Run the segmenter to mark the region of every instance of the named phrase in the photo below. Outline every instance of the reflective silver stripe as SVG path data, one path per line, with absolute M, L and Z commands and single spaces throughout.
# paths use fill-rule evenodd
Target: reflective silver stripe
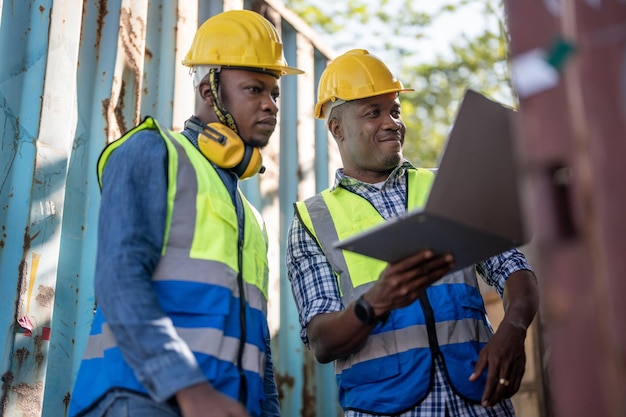
M 176 328 L 177 332 L 187 343 L 192 351 L 209 355 L 236 365 L 239 345 L 239 339 L 231 337 L 225 336 L 221 330 L 216 329 Z M 242 359 L 243 369 L 263 376 L 264 372 L 265 354 L 252 344 L 246 342 Z M 215 340 L 221 340 L 221 344 L 218 346 Z
M 340 373 L 356 364 L 363 362 L 388 356 L 403 352 L 415 348 L 429 348 L 427 329 L 425 325 L 415 325 L 403 329 L 370 335 L 366 341 L 365 345 L 357 352 L 344 359 L 339 359 L 335 361 L 335 372 Z
M 237 273 L 222 262 L 189 258 L 187 250 L 174 249 L 170 248 L 165 256 L 162 257 L 153 275 L 152 279 L 156 281 L 169 280 L 176 280 L 187 281 L 211 284 L 233 289 L 236 288 Z
M 251 204 L 250 204 L 241 190 L 237 190 L 241 198 L 246 204 L 246 205 L 250 210 L 253 214 L 259 228 L 262 232 L 263 238 L 266 245 L 268 244 L 268 237 L 266 231 L 265 223 L 261 213 Z
M 338 234 L 333 222 L 333 218 L 321 194 L 318 194 L 304 201 L 311 219 L 315 234 L 327 259 L 336 273 L 340 274 L 339 282 L 341 287 L 342 299 L 355 300 L 353 283 L 349 276 L 348 267 L 342 250 L 333 249 L 332 245 L 339 240 Z
M 262 311 L 265 317 L 267 315 L 268 301 L 265 296 L 262 292 L 256 285 L 244 282 L 244 286 L 245 298 L 251 308 Z M 236 296 L 233 292 L 233 296 L 237 297 Z
M 335 360 L 335 372 L 340 373 L 354 365 L 363 362 L 405 352 L 411 349 L 422 348 L 429 348 L 428 333 L 425 325 L 414 325 L 403 329 L 370 335 L 362 349 L 345 359 Z M 437 337 L 440 346 L 455 344 L 471 341 L 487 342 L 491 336 L 491 332 L 481 320 L 467 318 L 457 321 L 436 322 Z
M 83 356 L 83 360 L 99 358 L 103 358 L 104 352 L 105 350 L 113 348 L 117 346 L 116 341 L 109 326 L 103 323 L 101 334 L 89 335 L 86 347 Z
M 431 285 L 436 286 L 446 284 L 466 284 L 478 289 L 478 285 L 477 278 L 474 265 L 473 265 L 452 273 L 445 276 Z
M 200 329 L 194 328 L 176 328 L 177 334 L 185 341 L 192 351 L 209 355 L 236 365 L 239 342 L 237 338 L 229 337 L 225 337 L 223 331 L 217 329 L 209 328 Z M 102 328 L 102 333 L 97 335 L 90 335 L 87 342 L 87 346 L 83 356 L 83 360 L 103 358 L 105 350 L 117 347 L 116 341 L 108 325 L 104 324 Z M 242 360 L 243 368 L 248 371 L 264 376 L 265 355 L 258 347 L 248 343 L 246 343 Z M 221 345 L 215 342 L 221 339 Z
M 213 261 L 194 259 L 189 258 L 184 250 L 170 248 L 165 256 L 161 258 L 153 277 L 153 281 L 173 281 L 205 283 L 222 287 L 229 289 L 233 297 L 238 298 L 239 294 L 237 283 L 237 273 L 223 263 L 217 261 Z M 261 290 L 254 285 L 244 282 L 246 297 L 250 307 L 262 311 L 265 315 L 267 312 L 267 300 Z
M 194 233 L 196 228 L 197 212 L 195 204 L 178 204 L 174 203 L 172 212 L 171 225 L 169 228 L 169 242 L 167 251 L 171 250 L 171 244 L 175 243 L 173 246 L 190 251 Z M 198 192 L 198 183 L 195 169 L 183 147 L 166 129 L 161 130 L 166 134 L 176 149 L 178 158 L 176 184 L 176 199 L 183 199 L 183 201 L 196 201 Z

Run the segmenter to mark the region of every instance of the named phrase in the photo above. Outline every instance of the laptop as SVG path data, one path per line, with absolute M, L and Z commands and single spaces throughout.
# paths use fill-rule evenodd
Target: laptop
M 425 205 L 422 209 L 410 211 L 403 215 L 336 243 L 336 247 L 390 262 L 394 262 L 429 247 L 435 254 L 452 253 L 455 257 L 455 270 L 461 269 L 528 242 L 521 213 L 517 169 L 514 147 L 513 125 L 516 112 L 472 90 L 467 90 L 459 107 L 455 121 L 447 140 L 432 188 Z

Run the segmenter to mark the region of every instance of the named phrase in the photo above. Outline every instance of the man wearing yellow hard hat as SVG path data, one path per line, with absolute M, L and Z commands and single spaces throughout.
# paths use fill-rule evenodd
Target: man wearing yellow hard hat
M 303 72 L 288 66 L 284 58 L 281 39 L 272 24 L 254 11 L 239 10 L 224 12 L 207 20 L 198 30 L 183 64 L 191 68 L 197 100 L 195 115 L 188 120 L 182 133 L 170 131 L 150 117 L 105 148 L 98 163 L 98 177 L 102 192 L 95 277 L 96 314 L 70 402 L 70 416 L 279 416 L 277 392 L 273 376 L 267 319 L 268 270 L 266 230 L 260 215 L 238 189 L 238 181 L 263 171 L 260 149 L 266 146 L 277 124 L 278 79 L 285 74 L 298 74 Z
M 524 370 L 524 342 L 527 329 L 537 311 L 538 293 L 535 276 L 522 253 L 515 249 L 501 254 L 468 268 L 452 273 L 454 258 L 449 254 L 436 256 L 426 249 L 392 264 L 336 248 L 335 241 L 424 205 L 433 180 L 432 171 L 414 167 L 402 154 L 406 127 L 402 119 L 399 94 L 407 91 L 380 59 L 364 50 L 350 50 L 331 62 L 320 77 L 315 117 L 324 119 L 338 146 L 343 165 L 337 172 L 333 186 L 295 205 L 296 214 L 288 234 L 287 251 L 287 269 L 300 319 L 302 340 L 322 363 L 334 361 L 340 401 L 346 417 L 393 416 L 403 417 L 492 416 L 514 416 L 510 397 L 519 389 Z M 494 336 L 487 319 L 476 276 L 476 272 L 504 298 L 504 318 Z

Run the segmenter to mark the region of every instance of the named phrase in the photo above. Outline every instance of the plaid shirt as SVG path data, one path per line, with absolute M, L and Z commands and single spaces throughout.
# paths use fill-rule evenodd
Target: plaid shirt
M 318 314 L 339 311 L 344 309 L 335 277 L 331 267 L 320 248 L 295 215 L 289 232 L 287 246 L 287 263 L 288 275 L 299 314 L 302 341 L 308 346 L 306 327 L 310 320 Z M 397 416 L 400 417 L 464 416 L 478 417 L 515 416 L 511 400 L 503 401 L 490 409 L 468 403 L 455 394 L 447 381 L 440 359 L 437 359 L 435 369 L 435 380 L 428 396 L 415 408 Z M 350 191 L 367 199 L 385 219 L 396 217 L 406 212 L 406 169 L 413 166 L 407 161 L 394 170 L 380 188 L 346 176 L 340 168 L 336 173 L 334 188 L 340 185 Z M 494 288 L 502 298 L 506 278 L 516 270 L 531 269 L 523 254 L 516 249 L 509 251 L 491 258 L 476 265 L 477 272 L 486 283 Z M 345 417 L 369 417 L 369 414 L 349 410 L 345 413 Z

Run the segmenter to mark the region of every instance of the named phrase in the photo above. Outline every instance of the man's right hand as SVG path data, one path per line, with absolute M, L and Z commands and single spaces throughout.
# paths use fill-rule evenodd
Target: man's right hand
M 454 266 L 453 258 L 450 254 L 438 256 L 434 256 L 430 250 L 423 251 L 387 266 L 373 286 L 364 295 L 365 300 L 371 304 L 377 317 L 382 317 L 394 309 L 407 306 L 419 298 L 426 288 L 449 272 Z M 339 358 L 346 357 L 362 347 L 375 325 L 365 325 L 356 315 L 352 305 L 344 310 L 325 314 L 319 314 L 313 317 L 307 326 L 307 335 L 309 339 L 309 343 L 315 354 L 316 359 L 323 364 Z
M 414 302 L 430 285 L 444 276 L 454 267 L 454 257 L 450 254 L 436 256 L 429 250 L 424 250 L 387 266 L 373 286 L 368 291 L 365 296 L 368 302 L 372 305 L 377 316 L 385 314 L 394 309 L 407 306 Z
M 246 409 L 240 403 L 216 390 L 207 383 L 203 383 L 189 387 L 180 391 L 176 394 L 176 399 L 184 417 L 250 417 Z

